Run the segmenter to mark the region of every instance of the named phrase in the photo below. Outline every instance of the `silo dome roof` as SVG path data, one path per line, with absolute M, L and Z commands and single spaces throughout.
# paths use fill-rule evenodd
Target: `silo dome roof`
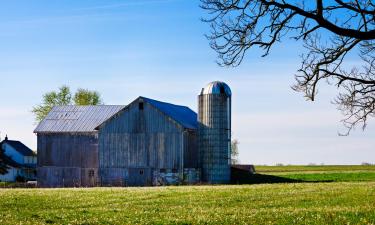
M 227 84 L 223 82 L 219 81 L 215 81 L 206 85 L 206 87 L 202 89 L 201 94 L 226 94 L 227 96 L 231 96 L 231 90 Z

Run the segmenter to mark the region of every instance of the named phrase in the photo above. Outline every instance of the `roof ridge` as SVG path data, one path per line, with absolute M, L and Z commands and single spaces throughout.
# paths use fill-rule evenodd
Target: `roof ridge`
M 6 143 L 13 147 L 15 150 L 25 156 L 29 156 L 34 154 L 34 151 L 27 146 L 23 143 L 21 141 L 15 140 L 4 140 L 0 143 Z
M 154 101 L 161 103 L 162 103 L 175 106 L 188 108 L 189 109 L 193 111 L 194 110 L 190 109 L 190 107 L 184 105 L 180 105 L 172 103 L 161 101 L 146 97 L 142 96 L 139 96 L 142 98 Z

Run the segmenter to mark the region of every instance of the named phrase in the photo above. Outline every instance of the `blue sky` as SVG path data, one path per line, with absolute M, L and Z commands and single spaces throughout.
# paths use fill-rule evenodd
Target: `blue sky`
M 356 130 L 347 137 L 338 137 L 338 132 L 344 130 L 340 123 L 341 115 L 331 103 L 336 93 L 335 87 L 322 86 L 316 102 L 306 102 L 301 94 L 290 90 L 294 80 L 294 75 L 300 64 L 299 56 L 302 44 L 287 40 L 275 46 L 270 56 L 262 59 L 258 50 L 249 53 L 240 67 L 234 68 L 225 68 L 217 66 L 215 53 L 209 46 L 204 34 L 209 32 L 209 26 L 199 20 L 206 15 L 196 0 L 108 0 L 104 1 L 90 0 L 81 1 L 69 0 L 9 0 L 1 2 L 0 13 L 0 95 L 1 99 L 0 114 L 0 130 L 2 139 L 6 133 L 12 139 L 19 139 L 32 148 L 36 149 L 35 123 L 31 112 L 32 107 L 40 102 L 43 93 L 54 90 L 65 83 L 75 89 L 80 87 L 97 90 L 101 93 L 106 104 L 127 104 L 140 95 L 177 104 L 186 105 L 196 111 L 197 105 L 197 94 L 209 81 L 220 80 L 229 83 L 233 93 L 233 136 L 239 140 L 240 158 L 241 163 L 268 164 L 282 163 L 289 164 L 323 163 L 328 164 L 357 164 L 363 162 L 375 162 L 374 122 L 370 122 L 366 131 Z

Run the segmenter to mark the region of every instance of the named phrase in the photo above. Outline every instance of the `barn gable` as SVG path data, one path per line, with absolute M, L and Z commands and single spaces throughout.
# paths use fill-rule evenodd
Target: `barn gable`
M 197 118 L 197 114 L 192 110 L 188 107 L 159 101 L 152 99 L 140 96 L 128 105 L 113 115 L 94 129 L 99 130 L 107 123 L 119 116 L 130 107 L 136 104 L 143 103 L 149 104 L 151 106 L 165 116 L 168 117 L 168 120 L 172 120 L 179 128 L 183 128 L 195 130 L 198 128 Z
M 142 97 L 139 97 L 134 101 L 111 118 L 97 128 L 99 131 L 99 165 L 102 182 L 107 183 L 112 183 L 117 180 L 121 182 L 127 182 L 128 185 L 141 185 L 150 184 L 154 178 L 153 174 L 162 170 L 179 172 L 181 173 L 186 165 L 184 154 L 189 153 L 189 149 L 195 147 L 195 129 L 194 118 L 196 118 L 196 113 L 184 106 L 179 106 Z M 189 154 L 195 156 L 193 161 L 197 161 L 197 154 Z

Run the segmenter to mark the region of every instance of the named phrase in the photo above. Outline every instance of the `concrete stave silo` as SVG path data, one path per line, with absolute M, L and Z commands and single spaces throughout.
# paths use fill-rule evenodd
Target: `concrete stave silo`
M 203 89 L 198 97 L 198 145 L 200 157 L 200 161 L 202 172 L 202 181 L 210 183 L 230 183 L 230 167 L 231 145 L 231 91 L 228 85 L 223 82 L 215 81 L 210 83 Z

